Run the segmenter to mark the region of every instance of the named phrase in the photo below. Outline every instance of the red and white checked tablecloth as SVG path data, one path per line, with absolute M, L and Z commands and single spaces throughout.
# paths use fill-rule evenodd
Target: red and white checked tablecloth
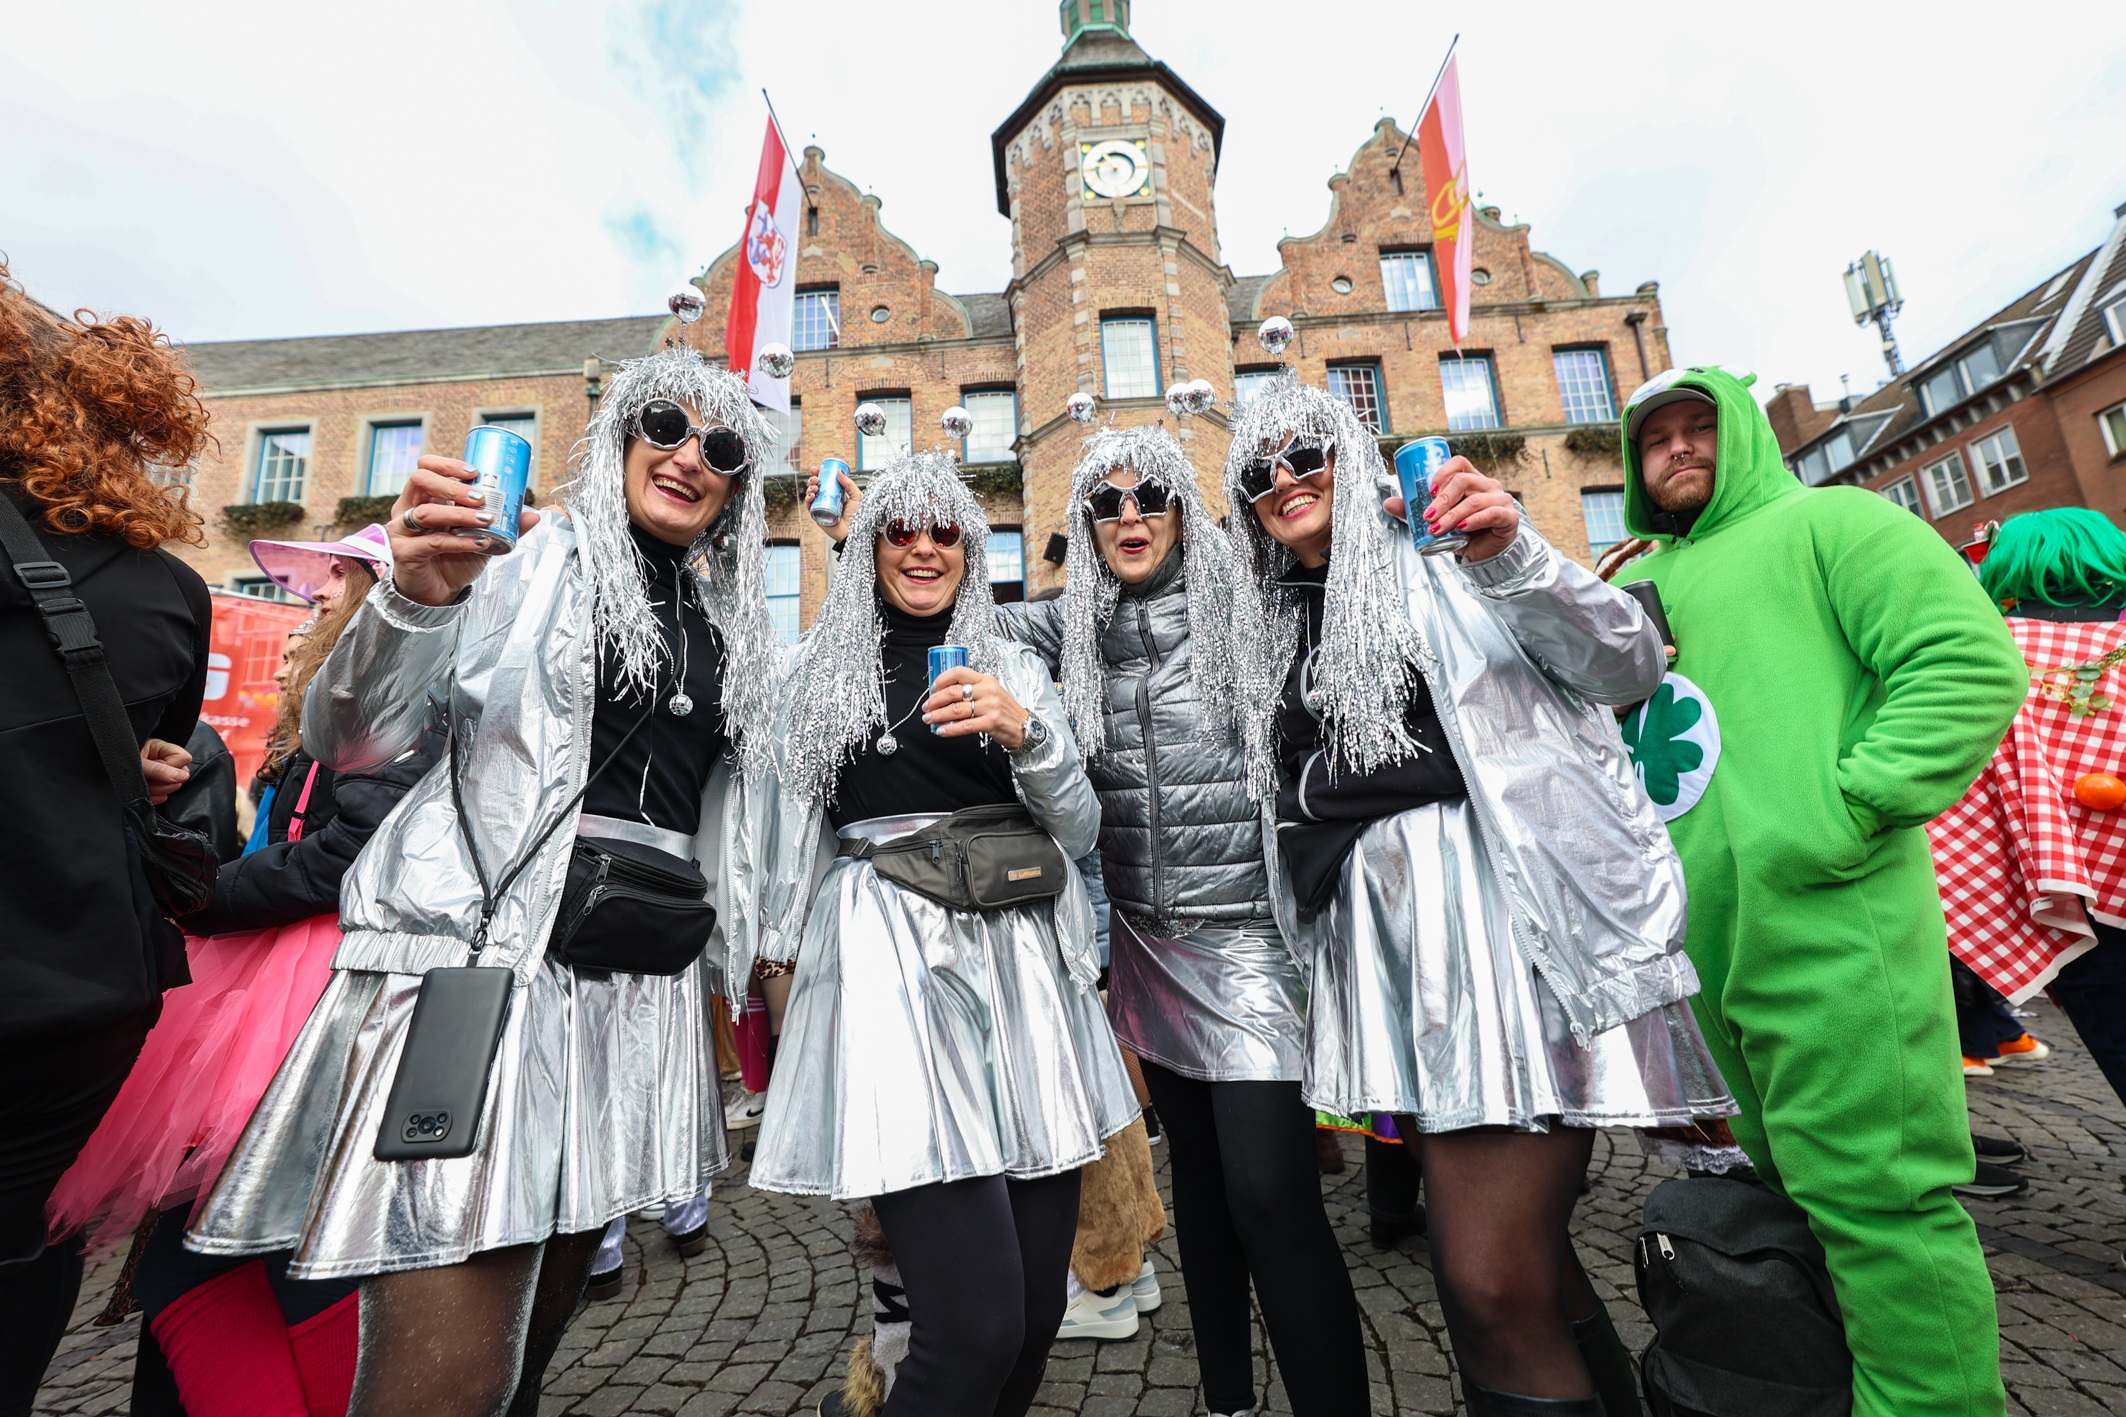
M 2095 691 L 2114 700 L 2113 707 L 2080 717 L 2033 681 L 2030 694 L 1991 761 L 1959 803 L 1928 826 L 1952 952 L 2009 1000 L 2019 1003 L 2044 987 L 2061 966 L 2094 944 L 2084 911 L 2109 925 L 2126 926 L 2126 809 L 2099 811 L 2085 808 L 2073 797 L 2073 785 L 2082 775 L 2100 772 L 2126 777 L 2126 665 L 2106 669 Z M 2094 662 L 2126 640 L 2126 626 L 2116 622 L 2059 623 L 2012 617 L 2006 621 L 2034 675 L 2041 671 Z

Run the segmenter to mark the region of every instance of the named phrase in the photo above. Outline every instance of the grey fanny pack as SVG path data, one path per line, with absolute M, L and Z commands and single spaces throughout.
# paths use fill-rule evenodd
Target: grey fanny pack
M 1067 861 L 1052 837 L 1017 803 L 964 808 L 909 835 L 882 842 L 860 839 L 843 842 L 837 855 L 869 861 L 879 875 L 895 884 L 956 910 L 989 911 L 1014 908 L 1058 895 L 1067 881 Z

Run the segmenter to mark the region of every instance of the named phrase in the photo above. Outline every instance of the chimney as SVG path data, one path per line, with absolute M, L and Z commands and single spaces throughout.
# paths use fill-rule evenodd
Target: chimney
M 1780 384 L 1766 406 L 1766 414 L 1783 454 L 1788 453 L 1811 439 L 1832 421 L 1835 415 L 1817 412 L 1808 384 Z

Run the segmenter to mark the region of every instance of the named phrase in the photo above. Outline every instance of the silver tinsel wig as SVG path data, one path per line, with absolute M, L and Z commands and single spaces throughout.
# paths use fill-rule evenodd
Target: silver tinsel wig
M 868 486 L 855 514 L 823 607 L 801 644 L 795 666 L 783 686 L 783 711 L 779 729 L 784 783 L 799 800 L 822 803 L 831 795 L 841 770 L 863 741 L 885 726 L 881 617 L 875 551 L 882 529 L 896 521 L 912 526 L 955 524 L 961 528 L 965 567 L 950 623 L 949 642 L 967 647 L 971 666 L 984 673 L 995 672 L 995 613 L 986 560 L 988 522 L 950 453 L 907 453 L 886 465 Z
M 774 647 L 765 600 L 766 524 L 760 468 L 771 454 L 773 435 L 739 379 L 709 364 L 694 350 L 679 347 L 613 366 L 597 409 L 573 457 L 575 477 L 559 494 L 575 528 L 593 590 L 595 630 L 617 658 L 626 688 L 639 694 L 652 688 L 671 654 L 649 605 L 646 582 L 651 570 L 631 540 L 624 482 L 626 451 L 639 412 L 652 399 L 667 398 L 689 407 L 703 426 L 725 424 L 743 437 L 751 462 L 734 482 L 723 508 L 688 553 L 701 606 L 723 640 L 726 655 L 721 704 L 728 733 L 745 748 L 751 763 L 773 708 L 772 673 Z
M 1325 615 L 1311 678 L 1332 773 L 1344 769 L 1368 772 L 1418 752 L 1403 724 L 1420 654 L 1395 565 L 1395 531 L 1379 507 L 1380 487 L 1389 476 L 1373 435 L 1345 402 L 1287 377 L 1273 383 L 1235 411 L 1225 485 L 1231 503 L 1235 570 L 1233 607 L 1251 791 L 1261 800 L 1276 793 L 1276 714 L 1304 623 L 1304 606 L 1282 580 L 1297 563 L 1295 555 L 1269 536 L 1237 487 L 1245 463 L 1288 442 L 1332 442 L 1335 453 L 1331 551 Z
M 1086 498 L 1093 488 L 1119 470 L 1134 470 L 1141 484 L 1166 488 L 1182 521 L 1179 545 L 1187 587 L 1191 652 L 1195 688 L 1209 721 L 1218 722 L 1234 711 L 1234 640 L 1231 614 L 1232 548 L 1204 505 L 1196 475 L 1181 444 L 1162 424 L 1103 428 L 1087 439 L 1072 479 L 1070 526 L 1066 556 L 1067 594 L 1060 654 L 1061 693 L 1083 757 L 1090 762 L 1104 747 L 1104 665 L 1100 643 L 1123 589 L 1098 548 Z

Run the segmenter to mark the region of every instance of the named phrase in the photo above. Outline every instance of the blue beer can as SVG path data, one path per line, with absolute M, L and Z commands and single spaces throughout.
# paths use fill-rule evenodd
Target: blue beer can
M 1453 454 L 1445 437 L 1427 436 L 1404 444 L 1394 455 L 1395 468 L 1406 508 L 1406 518 L 1416 550 L 1425 555 L 1436 555 L 1458 550 L 1468 544 L 1469 538 L 1466 534 L 1449 530 L 1436 535 L 1428 531 L 1423 516 L 1424 509 L 1432 499 L 1432 480 Z
M 935 686 L 937 679 L 950 669 L 968 666 L 969 658 L 968 651 L 964 646 L 950 645 L 941 645 L 930 648 L 928 652 L 928 665 L 931 685 Z M 941 725 L 933 724 L 929 727 L 932 733 L 937 733 Z
M 456 534 L 478 540 L 478 549 L 490 555 L 506 554 L 514 549 L 531 463 L 530 443 L 511 430 L 484 424 L 470 430 L 462 459 L 476 470 L 475 486 L 485 494 L 484 509 L 495 514 L 489 526 L 453 529 Z
M 818 472 L 819 482 L 819 493 L 810 505 L 810 513 L 815 522 L 823 528 L 831 527 L 841 519 L 846 495 L 839 479 L 850 472 L 849 464 L 837 458 L 825 458 L 820 464 Z

